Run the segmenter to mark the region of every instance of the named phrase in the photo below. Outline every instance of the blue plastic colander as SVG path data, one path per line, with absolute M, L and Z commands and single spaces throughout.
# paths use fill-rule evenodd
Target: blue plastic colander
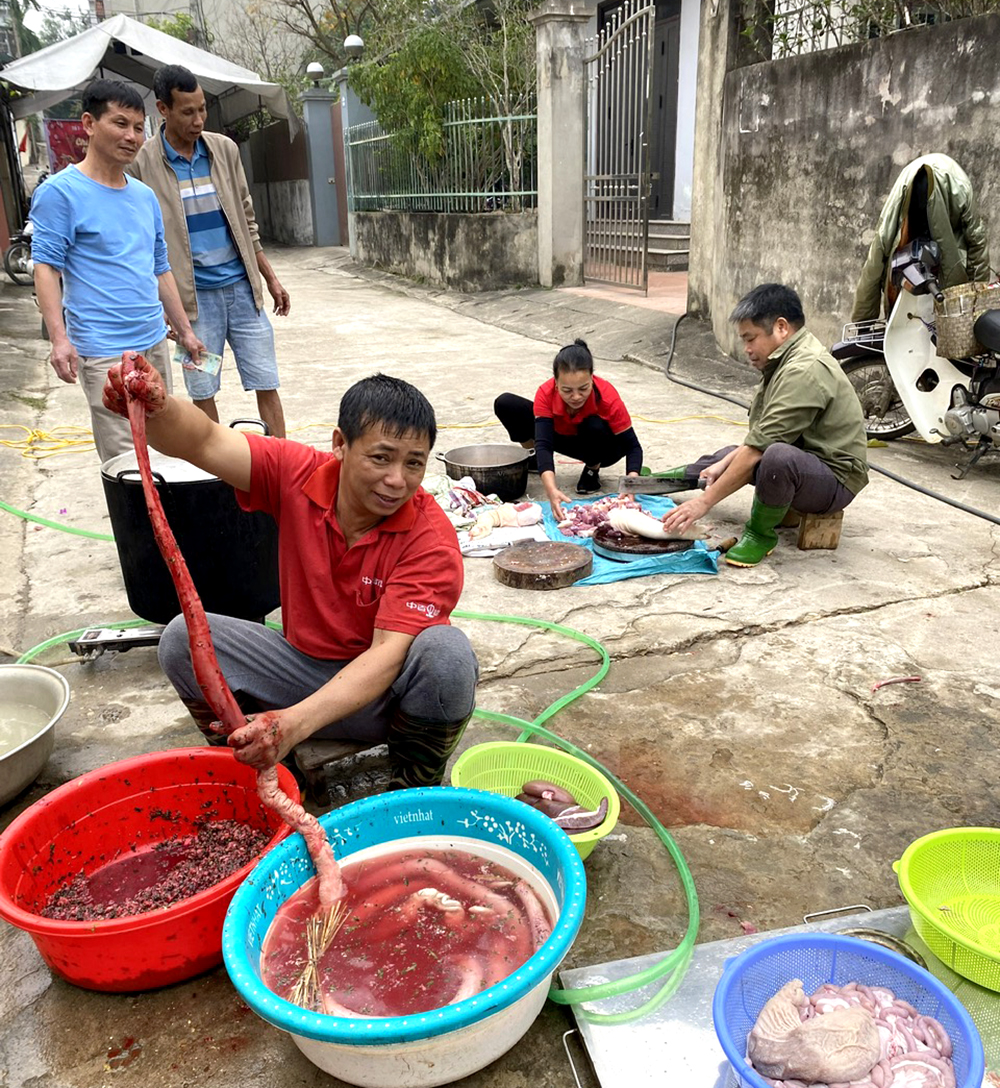
M 586 880 L 582 862 L 570 838 L 547 815 L 514 799 L 478 790 L 435 787 L 397 791 L 366 798 L 319 817 L 340 862 L 361 850 L 403 840 L 428 839 L 476 840 L 507 850 L 536 869 L 554 893 L 559 914 L 551 935 L 541 948 L 506 979 L 473 997 L 439 1009 L 405 1016 L 359 1019 L 338 1018 L 308 1011 L 278 997 L 263 984 L 260 975 L 260 952 L 266 932 L 279 907 L 315 873 L 301 835 L 294 834 L 268 853 L 235 893 L 223 927 L 223 957 L 232 981 L 244 1000 L 260 1017 L 295 1036 L 335 1044 L 397 1044 L 436 1037 L 478 1022 L 518 1001 L 550 976 L 572 945 L 582 921 L 586 897 Z
M 765 1003 L 784 985 L 795 977 L 802 980 L 806 994 L 811 994 L 826 982 L 841 986 L 853 981 L 887 987 L 922 1013 L 938 1020 L 951 1037 L 957 1088 L 981 1088 L 985 1067 L 983 1045 L 972 1019 L 954 995 L 931 974 L 899 954 L 854 937 L 817 933 L 784 935 L 762 941 L 728 962 L 715 992 L 713 1002 L 713 1019 L 717 1036 L 740 1084 L 749 1088 L 767 1088 L 767 1082 L 750 1068 L 745 1059 L 747 1037 Z

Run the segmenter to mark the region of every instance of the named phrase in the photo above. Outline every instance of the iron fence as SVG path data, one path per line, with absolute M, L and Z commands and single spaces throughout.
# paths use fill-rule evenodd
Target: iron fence
M 741 63 L 752 63 L 812 53 L 883 36 L 910 28 L 970 17 L 1000 10 L 1000 0 L 743 0 L 740 16 L 740 30 L 747 47 Z
M 445 108 L 442 155 L 434 161 L 415 153 L 402 134 L 384 131 L 377 120 L 349 127 L 345 139 L 349 168 L 349 199 L 351 211 L 388 210 L 455 212 L 519 211 L 537 206 L 536 101 L 532 95 L 521 113 L 502 115 L 489 98 L 470 98 L 449 103 Z

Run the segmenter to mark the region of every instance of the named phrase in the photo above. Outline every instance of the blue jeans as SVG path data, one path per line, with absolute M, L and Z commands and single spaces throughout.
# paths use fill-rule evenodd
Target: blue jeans
M 257 309 L 249 280 L 245 277 L 235 283 L 219 288 L 197 291 L 199 317 L 192 324 L 195 333 L 210 352 L 222 355 L 226 342 L 230 343 L 244 390 L 249 391 L 278 389 L 279 383 L 272 327 L 265 311 Z M 184 380 L 189 396 L 195 401 L 211 399 L 219 392 L 222 374 L 212 375 L 199 371 L 183 370 Z

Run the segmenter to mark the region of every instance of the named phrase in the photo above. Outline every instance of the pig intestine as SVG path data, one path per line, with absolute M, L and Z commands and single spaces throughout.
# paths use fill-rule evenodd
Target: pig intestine
M 832 1084 L 854 1088 L 956 1088 L 951 1039 L 939 1021 L 922 1014 L 887 988 L 853 983 L 840 987 L 826 983 L 810 998 L 805 996 L 801 980 L 792 980 L 767 1002 L 747 1039 L 747 1060 L 773 1088 L 824 1088 Z

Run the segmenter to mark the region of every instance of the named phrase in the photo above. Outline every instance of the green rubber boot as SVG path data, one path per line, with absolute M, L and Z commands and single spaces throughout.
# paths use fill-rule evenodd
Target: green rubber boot
M 392 790 L 416 787 L 440 785 L 443 780 L 447 762 L 459 743 L 471 715 L 459 722 L 443 723 L 425 721 L 409 718 L 397 708 L 392 717 L 387 740 L 391 779 L 388 789 Z
M 649 473 L 651 477 L 656 479 L 683 480 L 688 476 L 688 465 L 680 465 L 663 471 Z
M 782 506 L 767 506 L 754 497 L 751 515 L 737 544 L 728 550 L 725 555 L 725 561 L 730 565 L 748 567 L 756 565 L 774 550 L 778 542 L 778 537 L 775 529 L 780 524 L 790 507 L 786 505 Z

